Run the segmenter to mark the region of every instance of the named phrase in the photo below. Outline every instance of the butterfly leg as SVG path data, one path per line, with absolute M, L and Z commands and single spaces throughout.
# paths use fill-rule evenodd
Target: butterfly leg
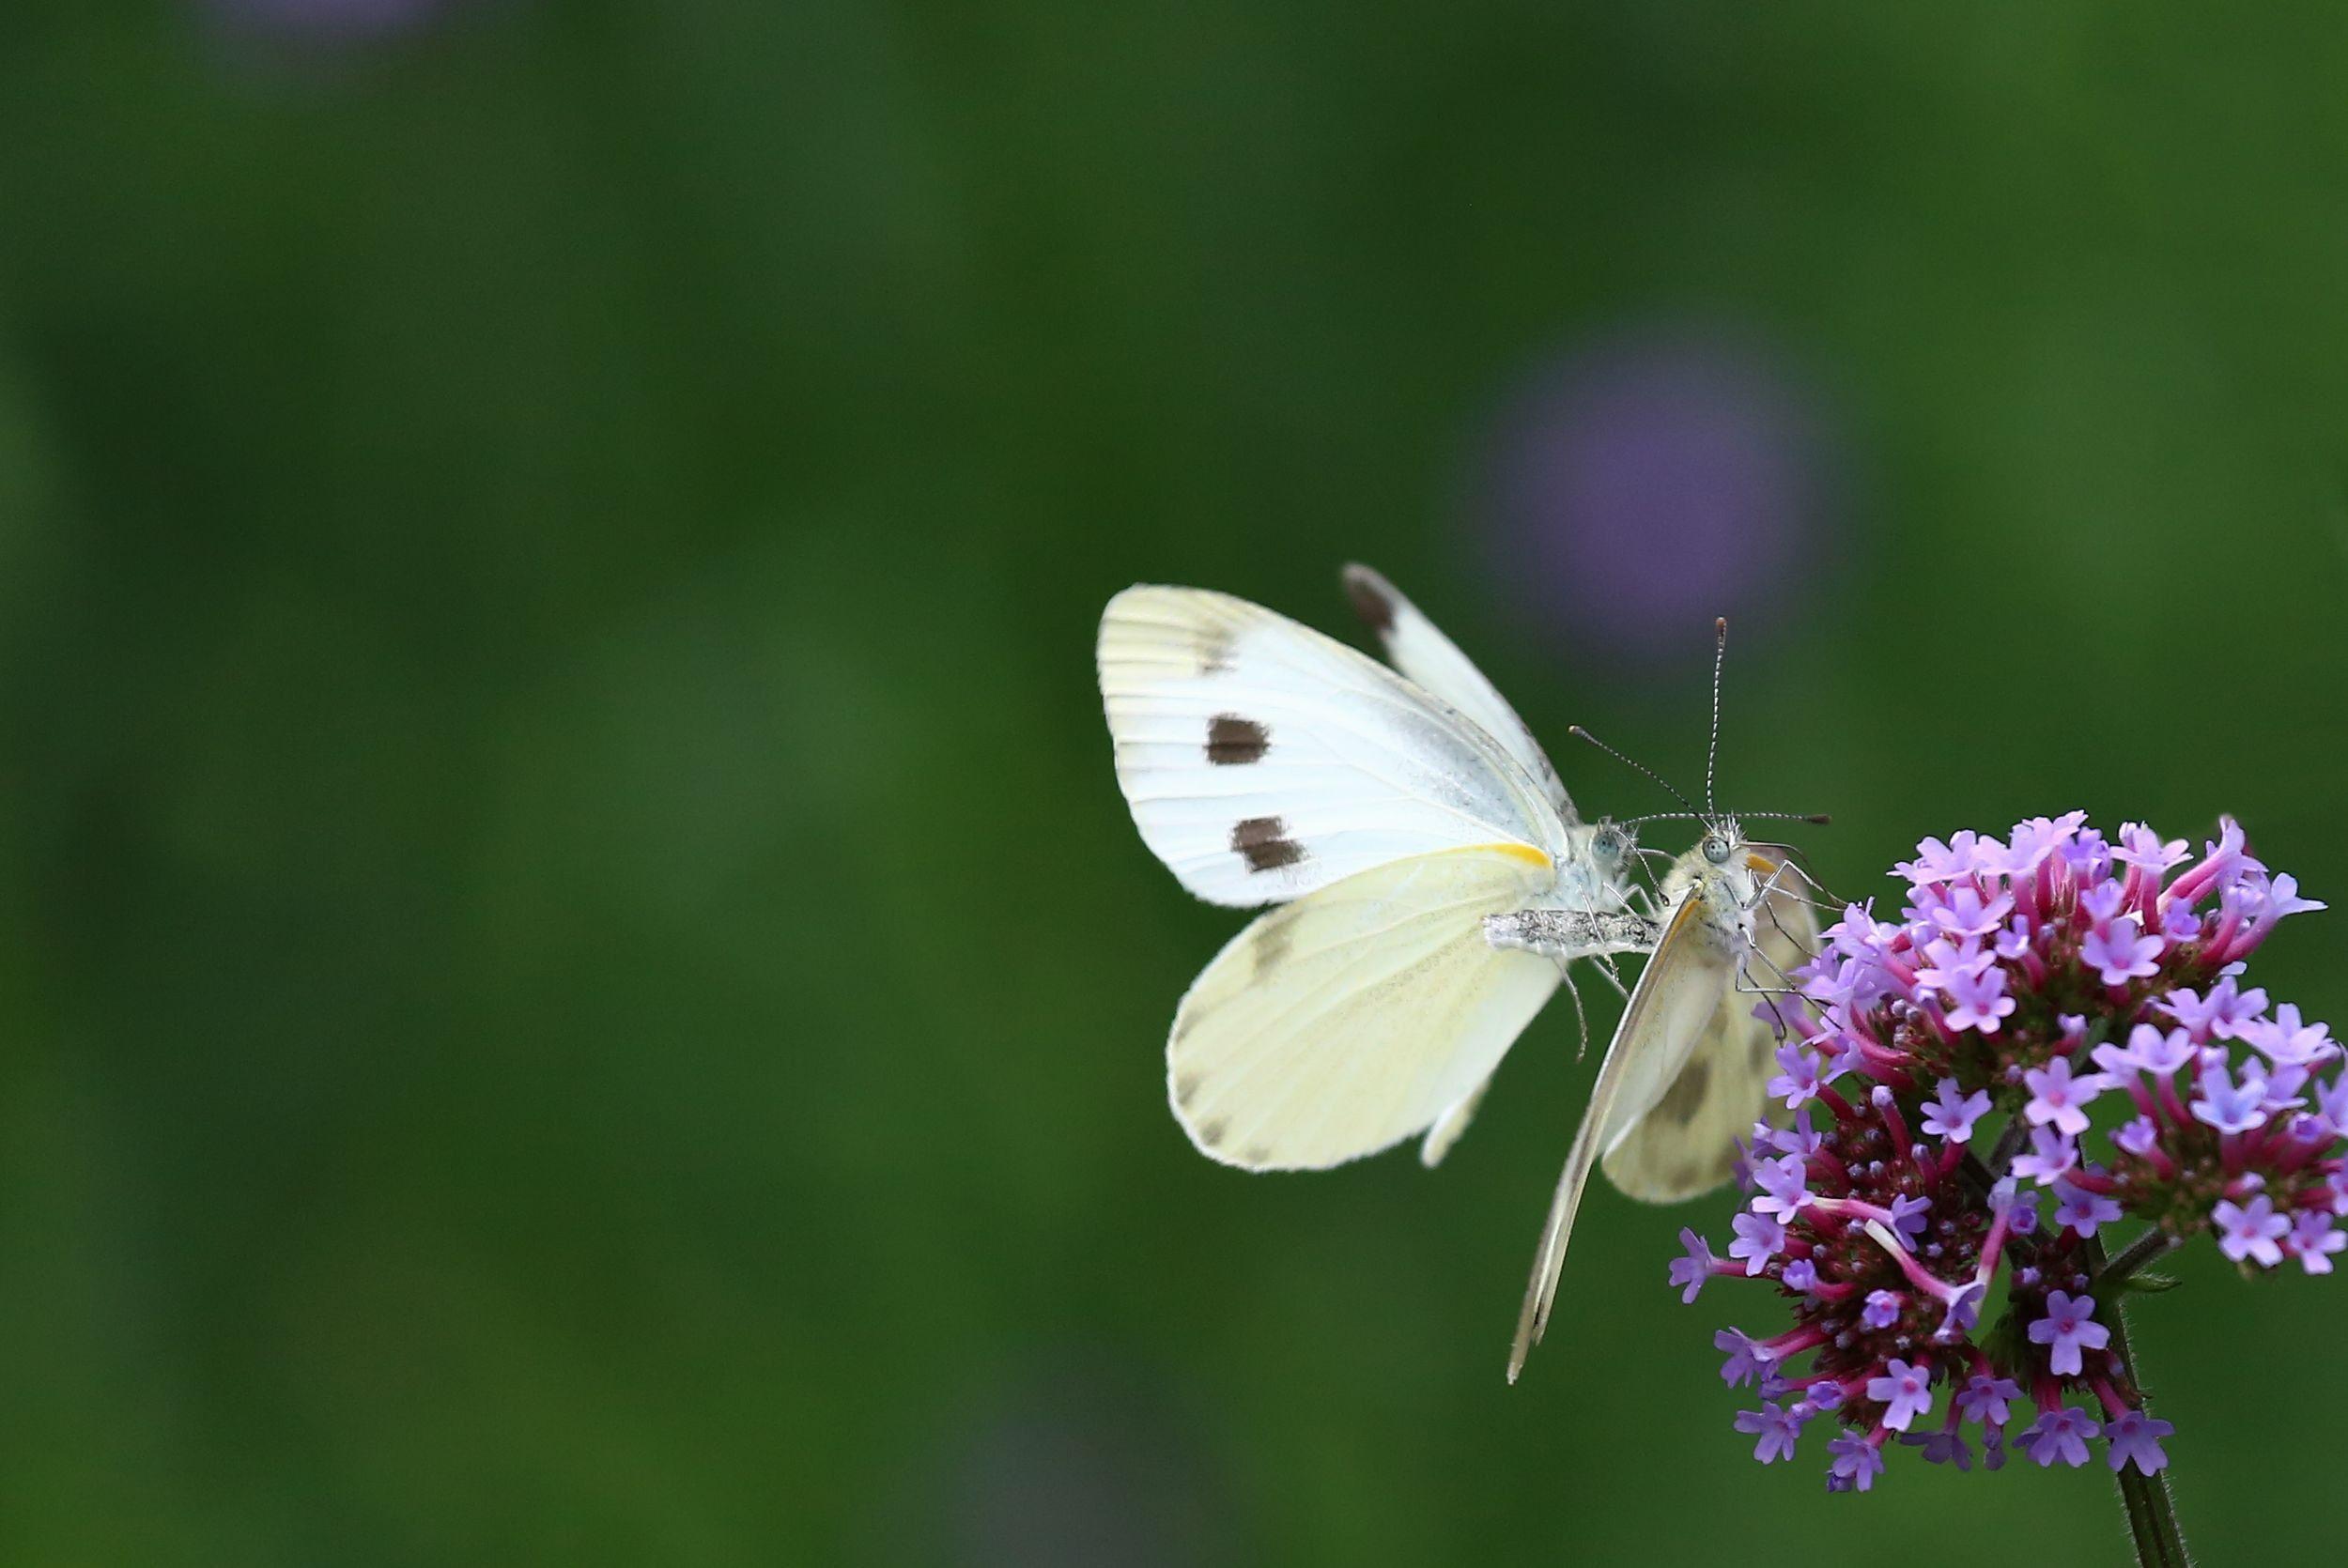
M 1793 858 L 1795 852 L 1792 846 L 1776 844 L 1761 846 L 1778 854 L 1780 870 L 1790 872 L 1816 895 L 1815 899 L 1786 889 L 1788 896 L 1798 898 L 1815 908 L 1838 913 L 1848 906 L 1848 901 L 1831 892 L 1806 869 Z
M 1805 904 L 1812 901 L 1779 886 L 1780 880 L 1790 870 L 1804 876 L 1788 857 L 1780 860 L 1767 880 L 1758 887 L 1751 903 L 1745 906 L 1748 914 L 1756 909 L 1767 916 L 1781 937 L 1807 958 L 1815 959 L 1817 955 L 1808 945 L 1786 930 L 1771 904 L 1771 899 L 1781 891 Z M 1791 985 L 1793 980 L 1773 962 L 1769 965 L 1782 982 Z
M 1748 956 L 1752 959 L 1756 959 L 1769 969 L 1779 983 L 1773 993 L 1783 994 L 1802 995 L 1806 993 L 1795 977 L 1784 971 L 1769 957 L 1756 946 Z M 1744 977 L 1751 977 L 1748 970 Z
M 1627 1002 L 1629 993 L 1610 955 L 1598 955 L 1595 960 L 1597 966 L 1609 982 Z
M 1580 1042 L 1576 1055 L 1577 1062 L 1586 1055 L 1590 1040 L 1590 1031 L 1583 1003 L 1568 968 L 1561 968 L 1561 978 L 1572 1002 L 1580 1032 Z
M 1782 1042 L 1787 1038 L 1790 1026 L 1776 999 L 1780 995 L 1800 996 L 1806 993 L 1796 991 L 1757 986 L 1749 983 L 1749 974 L 1740 966 L 1737 981 L 1737 990 L 1742 993 L 1760 995 L 1773 1019 L 1775 1038 Z

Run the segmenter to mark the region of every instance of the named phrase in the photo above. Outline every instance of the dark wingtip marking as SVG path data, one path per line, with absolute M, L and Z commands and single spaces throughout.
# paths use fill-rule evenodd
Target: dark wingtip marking
M 1194 1072 L 1178 1076 L 1175 1082 L 1175 1091 L 1177 1102 L 1186 1107 L 1197 1093 L 1202 1082 L 1201 1074 Z
M 1246 1164 L 1259 1167 L 1269 1163 L 1272 1158 L 1272 1152 L 1266 1145 L 1257 1145 L 1251 1146 L 1243 1152 L 1242 1159 Z
M 1268 749 L 1271 737 L 1269 730 L 1262 724 L 1234 714 L 1216 715 L 1210 722 L 1205 750 L 1208 761 L 1214 765 L 1251 764 L 1261 761 Z
M 1217 1118 L 1199 1124 L 1197 1131 L 1200 1142 L 1211 1147 L 1220 1147 L 1228 1128 L 1228 1121 L 1223 1118 Z
M 1383 638 L 1393 629 L 1397 613 L 1394 600 L 1380 578 L 1367 568 L 1356 565 L 1347 567 L 1343 575 L 1344 587 L 1353 609 L 1367 627 Z
M 1251 872 L 1263 873 L 1297 864 L 1306 857 L 1302 847 L 1287 837 L 1284 819 L 1276 816 L 1244 819 L 1235 823 L 1230 836 L 1230 848 L 1244 857 Z

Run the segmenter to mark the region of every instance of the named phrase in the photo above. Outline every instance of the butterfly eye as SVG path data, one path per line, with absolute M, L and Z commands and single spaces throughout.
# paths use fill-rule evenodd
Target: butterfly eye
M 1593 842 L 1594 853 L 1601 858 L 1610 859 L 1618 858 L 1623 852 L 1623 842 L 1620 835 L 1613 829 L 1606 829 L 1597 835 Z
M 1701 847 L 1707 860 L 1713 865 L 1723 865 L 1729 860 L 1731 853 L 1730 846 L 1724 838 L 1715 835 L 1706 837 Z

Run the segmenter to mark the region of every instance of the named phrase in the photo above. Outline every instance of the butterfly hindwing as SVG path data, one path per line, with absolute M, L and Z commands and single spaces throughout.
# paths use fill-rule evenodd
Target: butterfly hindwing
M 1220 1161 L 1256 1170 L 1324 1168 L 1372 1153 L 1427 1130 L 1475 1094 L 1560 981 L 1555 963 L 1527 952 L 1493 949 L 1482 935 L 1481 916 L 1517 908 L 1547 874 L 1540 855 L 1505 843 L 1424 854 L 1365 871 L 1256 918 L 1204 971 L 1180 1006 L 1168 1046 L 1169 1096 L 1176 1116 L 1199 1148 Z
M 1670 1204 L 1699 1196 L 1731 1178 L 1738 1146 L 1767 1108 L 1766 1084 L 1777 1071 L 1774 1053 L 1780 1032 L 1769 1009 L 1772 1004 L 1782 1011 L 1806 1005 L 1797 998 L 1776 997 L 1771 1004 L 1737 984 L 1733 974 L 1687 1061 L 1655 1105 L 1603 1155 L 1602 1169 L 1614 1186 L 1635 1200 Z M 1815 913 L 1797 888 L 1783 884 L 1769 890 L 1753 915 L 1755 959 L 1747 963 L 1751 983 L 1759 988 L 1788 989 L 1794 970 L 1810 960 L 1819 941 Z M 1756 852 L 1749 864 L 1764 884 L 1778 871 L 1778 863 Z
M 1430 1169 L 1438 1165 L 1464 1133 L 1490 1087 L 1489 1078 L 1462 1099 L 1443 1112 L 1429 1129 L 1421 1144 L 1421 1163 Z

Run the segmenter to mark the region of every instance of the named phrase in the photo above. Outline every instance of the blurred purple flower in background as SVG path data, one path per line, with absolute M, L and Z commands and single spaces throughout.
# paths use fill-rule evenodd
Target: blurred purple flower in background
M 235 32 L 282 44 L 334 46 L 362 45 L 405 34 L 456 8 L 459 0 L 199 0 L 200 8 Z
M 1760 630 L 1796 611 L 1824 530 L 1829 465 L 1816 400 L 1780 358 L 1737 333 L 1684 328 L 1619 336 L 1567 354 L 1532 377 L 1501 420 L 1486 481 L 1497 564 L 1517 602 L 1560 639 L 1619 663 L 1681 662 L 1707 651 L 1700 632 L 1715 615 L 1739 616 L 1741 625 Z

